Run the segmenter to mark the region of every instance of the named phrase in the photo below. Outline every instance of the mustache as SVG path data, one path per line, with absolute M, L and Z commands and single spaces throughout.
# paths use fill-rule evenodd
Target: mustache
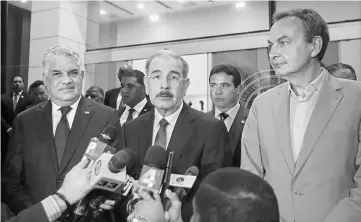
M 167 91 L 162 91 L 164 92 L 159 92 L 161 93 L 157 94 L 157 97 L 161 96 L 162 97 L 173 97 L 174 96 L 171 92 Z
M 60 88 L 60 90 L 67 89 L 74 89 L 76 87 L 74 86 L 70 86 L 72 85 L 68 86 L 67 86 Z

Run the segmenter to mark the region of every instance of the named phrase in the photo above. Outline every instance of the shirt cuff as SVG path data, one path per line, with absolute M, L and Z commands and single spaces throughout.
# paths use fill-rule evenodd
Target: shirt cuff
M 55 198 L 53 194 L 42 201 L 41 202 L 42 205 L 44 209 L 46 215 L 49 221 L 52 222 L 59 218 L 64 210 L 61 209 L 66 209 L 66 207 L 60 206 L 59 201 L 56 200 L 56 196 Z

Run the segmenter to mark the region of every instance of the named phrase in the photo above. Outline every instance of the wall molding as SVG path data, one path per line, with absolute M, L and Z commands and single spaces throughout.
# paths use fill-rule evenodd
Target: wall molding
M 108 49 L 89 51 L 85 53 L 85 64 L 91 64 L 115 62 L 119 61 L 143 59 L 147 58 L 155 52 L 165 48 L 172 50 L 181 55 L 186 55 L 217 52 L 226 51 L 243 50 L 267 47 L 267 41 L 269 33 L 270 32 L 267 31 L 249 34 L 249 33 L 232 36 L 210 38 L 175 42 L 154 44 L 142 46 Z M 361 21 L 356 21 L 350 22 L 332 24 L 329 25 L 329 29 L 331 41 L 335 41 L 357 39 L 361 39 Z

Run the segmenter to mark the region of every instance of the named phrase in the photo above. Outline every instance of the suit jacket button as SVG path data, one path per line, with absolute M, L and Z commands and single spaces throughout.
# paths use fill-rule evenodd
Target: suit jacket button
M 61 179 L 57 179 L 56 183 L 57 182 L 59 184 L 60 184 L 64 181 Z
M 296 191 L 293 191 L 292 195 L 294 195 L 292 196 L 296 198 L 300 196 L 300 193 Z

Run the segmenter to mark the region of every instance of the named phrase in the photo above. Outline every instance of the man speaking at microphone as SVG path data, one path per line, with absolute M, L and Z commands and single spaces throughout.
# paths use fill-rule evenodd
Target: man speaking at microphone
M 106 125 L 111 124 L 120 130 L 120 125 L 115 110 L 87 99 L 82 96 L 84 73 L 81 59 L 78 53 L 69 48 L 56 46 L 49 49 L 45 52 L 43 59 L 43 79 L 49 95 L 50 99 L 33 107 L 18 115 L 13 124 L 13 132 L 4 166 L 3 183 L 4 188 L 3 199 L 9 206 L 12 211 L 16 213 L 38 202 L 57 191 L 61 186 L 64 178 L 68 171 L 80 161 L 91 138 L 99 136 Z
M 143 161 L 149 147 L 153 145 L 158 145 L 164 148 L 167 152 L 174 151 L 172 173 L 177 173 L 184 174 L 188 168 L 194 165 L 200 169 L 200 173 L 199 178 L 202 178 L 210 172 L 221 167 L 223 165 L 230 165 L 232 161 L 229 142 L 225 125 L 220 121 L 208 115 L 191 108 L 182 101 L 191 82 L 188 78 L 188 64 L 182 57 L 168 50 L 161 50 L 150 57 L 146 63 L 146 87 L 151 101 L 155 109 L 135 119 L 124 124 L 122 128 L 122 136 L 118 147 L 121 149 L 127 147 L 135 150 L 140 156 L 139 168 L 143 165 Z M 191 201 L 193 194 L 191 193 L 187 199 L 183 209 L 183 219 L 188 220 L 192 214 Z

